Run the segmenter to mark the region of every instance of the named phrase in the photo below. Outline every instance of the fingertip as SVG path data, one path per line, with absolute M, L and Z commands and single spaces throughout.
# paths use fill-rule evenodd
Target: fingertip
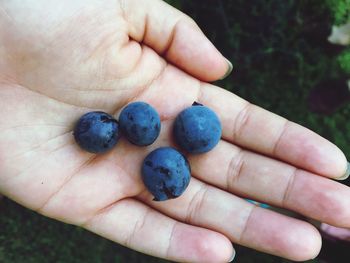
M 304 221 L 299 220 L 265 209 L 257 207 L 253 211 L 244 232 L 244 236 L 241 237 L 242 245 L 248 246 L 254 249 L 295 261 L 304 261 L 309 260 L 317 256 L 321 247 L 321 238 L 320 234 L 314 226 Z
M 199 261 L 202 262 L 231 262 L 235 259 L 236 252 L 230 240 L 222 234 L 214 232 L 211 231 L 211 237 L 208 241 L 202 240 L 200 245 L 202 252 L 206 251 L 210 248 L 211 252 L 211 256 L 209 257 L 203 258 Z
M 222 80 L 224 79 L 230 75 L 233 69 L 233 66 L 231 62 L 227 59 L 226 58 L 227 66 L 227 70 L 224 76 L 223 76 L 218 80 Z
M 306 222 L 300 221 L 299 228 L 295 228 L 295 231 L 293 235 L 286 236 L 287 240 L 285 241 L 288 245 L 290 249 L 288 252 L 286 251 L 285 257 L 293 261 L 302 262 L 310 260 L 316 258 L 320 252 L 322 245 L 322 239 L 320 234 L 318 230 L 312 225 Z
M 349 177 L 350 173 L 350 164 L 347 160 L 346 162 L 346 165 L 345 172 L 342 173 L 343 175 L 339 177 L 335 178 L 336 180 L 341 181 L 345 180 Z M 344 156 L 345 158 L 345 155 Z
M 305 222 L 305 227 L 302 242 L 299 247 L 299 253 L 296 254 L 294 260 L 297 261 L 305 261 L 316 258 L 319 254 L 321 250 L 322 244 L 322 240 L 321 236 L 319 232 L 314 226 L 310 224 Z
M 234 248 L 233 249 L 231 257 L 228 262 L 233 262 L 236 256 L 236 252 Z
M 168 253 L 170 258 L 174 258 L 188 262 L 229 262 L 235 253 L 235 251 L 229 239 L 220 233 L 197 227 L 182 224 L 174 229 L 172 238 Z
M 277 157 L 286 160 L 296 166 L 306 170 L 326 177 L 335 179 L 341 177 L 346 173 L 347 167 L 347 161 L 343 152 L 333 143 L 316 133 L 296 123 L 289 122 L 288 129 L 286 129 L 281 140 L 280 140 L 275 152 Z
M 330 177 L 335 179 L 338 180 L 344 180 L 349 176 L 348 163 L 347 159 L 345 155 L 341 149 L 339 147 L 332 143 L 327 141 L 328 145 L 329 145 L 327 151 L 324 151 L 325 156 L 323 165 L 324 173 Z
M 348 163 L 344 153 L 339 149 L 339 147 L 319 135 L 314 136 L 315 142 L 314 146 L 311 146 L 310 155 L 308 159 L 311 171 L 325 176 L 331 178 L 341 180 L 343 180 L 339 178 L 343 178 L 347 176 L 347 165 Z
M 294 229 L 296 230 L 294 234 L 286 238 L 290 239 L 287 242 L 292 249 L 289 252 L 287 258 L 294 261 L 301 262 L 307 261 L 316 258 L 320 252 L 322 245 L 322 239 L 320 234 L 318 230 L 314 226 L 309 223 L 300 220 L 300 227 Z

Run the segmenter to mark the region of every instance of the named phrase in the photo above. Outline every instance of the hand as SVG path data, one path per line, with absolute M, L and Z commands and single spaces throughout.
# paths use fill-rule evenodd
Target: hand
M 46 216 L 83 227 L 100 235 L 136 250 L 159 257 L 177 261 L 220 262 L 228 261 L 234 252 L 231 242 L 290 259 L 302 261 L 315 257 L 320 250 L 321 240 L 318 231 L 310 224 L 254 205 L 241 198 L 249 198 L 294 211 L 323 222 L 340 227 L 350 227 L 350 192 L 347 187 L 329 179 L 343 176 L 346 172 L 347 162 L 345 156 L 337 147 L 309 130 L 253 105 L 229 92 L 205 82 L 221 78 L 229 68 L 227 62 L 205 37 L 191 19 L 163 2 L 156 0 L 130 0 L 126 1 L 96 0 L 24 1 L 0 1 L 0 103 L 1 107 L 0 130 L 0 192 L 15 201 Z M 147 153 L 158 146 L 172 145 L 171 124 L 176 114 L 196 101 L 216 110 L 223 124 L 223 138 L 214 150 L 204 155 L 189 156 L 193 178 L 184 195 L 171 201 L 154 202 L 140 180 L 140 165 Z M 158 110 L 162 119 L 162 132 L 155 144 L 146 148 L 136 147 L 122 139 L 114 150 L 104 155 L 93 155 L 78 148 L 73 139 L 72 130 L 77 119 L 84 113 L 97 109 L 116 114 L 128 103 L 135 100 L 148 102 Z

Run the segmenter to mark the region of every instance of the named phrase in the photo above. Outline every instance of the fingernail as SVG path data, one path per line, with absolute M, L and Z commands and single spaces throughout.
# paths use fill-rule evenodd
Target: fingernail
M 233 262 L 234 259 L 236 255 L 236 252 L 233 248 L 233 253 L 231 259 L 230 258 L 229 262 Z
M 221 80 L 225 79 L 229 74 L 230 76 L 231 71 L 232 73 L 233 67 L 233 66 L 231 62 L 227 59 L 226 59 L 228 66 L 228 68 L 224 76 L 221 78 L 219 79 Z
M 350 174 L 350 164 L 348 161 L 347 165 L 347 169 L 344 175 L 338 178 L 335 179 L 337 180 L 344 180 L 348 178 Z

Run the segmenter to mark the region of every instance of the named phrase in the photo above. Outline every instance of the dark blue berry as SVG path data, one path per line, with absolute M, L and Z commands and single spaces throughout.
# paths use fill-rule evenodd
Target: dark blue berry
M 190 182 L 191 174 L 189 163 L 185 157 L 179 152 L 173 148 L 169 147 L 163 147 L 155 150 L 148 154 L 143 163 L 142 168 L 142 178 L 146 187 L 154 196 L 154 201 L 162 201 L 175 198 L 181 195 L 185 190 Z
M 190 153 L 202 153 L 207 152 L 214 148 L 218 143 L 221 137 L 222 130 L 220 121 L 215 112 L 207 107 L 197 103 L 194 103 L 192 106 L 184 110 L 179 114 L 175 120 L 174 126 L 173 130 L 175 139 L 179 146 L 185 150 Z
M 144 102 L 135 102 L 126 106 L 122 111 L 119 117 L 119 121 L 120 127 L 123 133 L 128 140 L 132 143 L 139 146 L 146 146 L 152 144 L 156 140 L 159 135 L 161 127 L 161 123 L 160 118 L 156 110 L 150 105 Z
M 80 118 L 76 124 L 74 131 L 74 137 L 78 145 L 83 149 L 89 152 L 94 153 L 102 153 L 106 152 L 111 149 L 117 144 L 119 137 L 119 126 L 117 120 L 110 115 L 103 112 L 96 111 L 87 113 Z

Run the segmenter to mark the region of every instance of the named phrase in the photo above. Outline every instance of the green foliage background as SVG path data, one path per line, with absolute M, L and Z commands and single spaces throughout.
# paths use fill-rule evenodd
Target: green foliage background
M 343 24 L 349 21 L 350 17 L 350 0 L 326 0 L 326 3 L 330 9 L 333 17 L 334 24 L 338 25 Z
M 334 24 L 337 25 L 346 24 L 344 23 L 350 22 L 350 0 L 326 0 L 326 3 L 331 11 L 332 16 Z M 342 70 L 349 74 L 350 72 L 350 48 L 338 55 L 338 61 Z
M 307 0 L 303 1 L 283 0 L 248 1 L 244 0 L 227 1 L 223 0 L 197 0 L 193 1 L 177 0 L 167 1 L 192 16 L 200 25 L 208 36 L 223 53 L 234 64 L 234 70 L 231 76 L 217 84 L 256 104 L 308 127 L 337 144 L 346 154 L 350 155 L 350 123 L 346 121 L 350 118 L 350 105 L 345 105 L 331 116 L 323 116 L 309 112 L 306 106 L 306 98 L 311 88 L 326 78 L 340 76 L 344 73 L 338 63 L 341 59 L 327 52 L 326 40 L 333 22 L 339 24 L 349 19 L 350 9 L 350 0 Z M 168 262 L 138 253 L 122 247 L 79 228 L 64 224 L 45 218 L 23 208 L 6 199 L 0 203 L 0 262 L 7 263 L 32 263 L 56 262 L 73 263 L 84 262 L 88 263 L 107 262 Z M 290 262 L 285 260 L 238 247 L 237 262 L 249 263 Z

